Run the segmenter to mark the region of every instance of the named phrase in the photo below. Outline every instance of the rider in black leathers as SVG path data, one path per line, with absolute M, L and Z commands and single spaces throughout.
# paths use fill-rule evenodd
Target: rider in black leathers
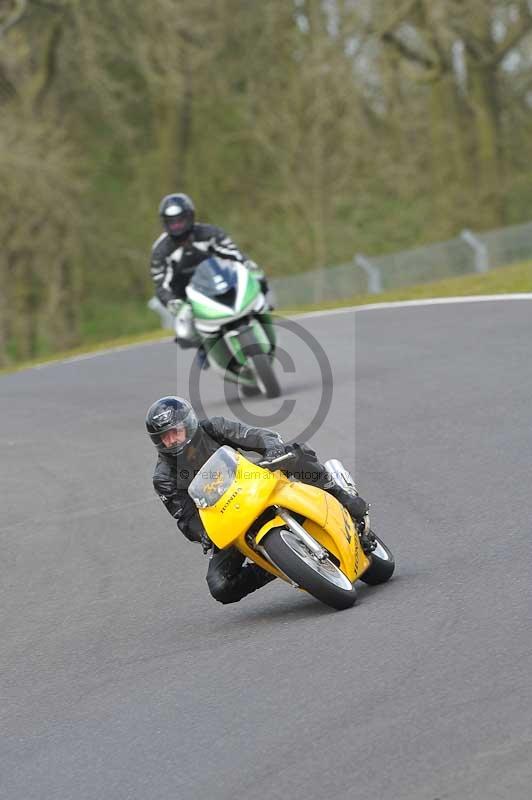
M 240 262 L 247 266 L 259 279 L 263 293 L 267 293 L 268 285 L 262 270 L 242 253 L 228 235 L 220 228 L 213 225 L 195 222 L 195 209 L 192 200 L 185 194 L 177 193 L 165 196 L 160 203 L 159 214 L 165 231 L 155 242 L 152 247 L 150 272 L 155 285 L 156 296 L 164 306 L 174 313 L 178 302 L 186 299 L 185 289 L 198 265 L 211 255 Z M 201 348 L 202 357 L 199 361 L 204 362 Z
M 190 540 L 201 542 L 205 551 L 212 545 L 203 526 L 195 505 L 186 491 L 195 475 L 220 446 L 226 444 L 236 448 L 258 452 L 266 460 L 273 460 L 291 451 L 295 456 L 286 472 L 295 478 L 326 490 L 345 506 L 357 524 L 362 524 L 368 507 L 362 498 L 348 493 L 336 484 L 310 448 L 302 444 L 285 445 L 277 433 L 269 429 L 249 427 L 239 422 L 222 417 L 199 420 L 188 401 L 177 397 L 162 397 L 147 410 L 146 428 L 159 453 L 153 477 L 154 488 L 169 512 L 176 519 L 179 530 Z M 221 603 L 235 602 L 269 582 L 275 577 L 255 564 L 243 566 L 244 556 L 234 548 L 215 552 L 209 563 L 207 581 L 212 596 Z

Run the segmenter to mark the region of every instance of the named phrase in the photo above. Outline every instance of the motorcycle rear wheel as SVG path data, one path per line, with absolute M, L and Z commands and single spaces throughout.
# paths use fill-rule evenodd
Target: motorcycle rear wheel
M 337 610 L 342 610 L 350 607 L 355 603 L 357 595 L 355 587 L 330 558 L 320 562 L 315 555 L 308 549 L 296 533 L 284 527 L 272 529 L 261 543 L 268 556 L 283 573 L 301 588 L 325 604 Z

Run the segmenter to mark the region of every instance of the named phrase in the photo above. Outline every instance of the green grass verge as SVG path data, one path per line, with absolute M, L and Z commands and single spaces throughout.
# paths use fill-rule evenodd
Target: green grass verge
M 428 298 L 480 295 L 523 293 L 532 292 L 532 262 L 524 263 L 492 270 L 484 274 L 476 274 L 453 278 L 390 290 L 377 294 L 356 294 L 339 301 L 287 308 L 282 309 L 282 314 L 298 313 L 309 311 L 369 304 Z
M 361 305 L 382 302 L 441 297 L 532 292 L 532 262 L 524 263 L 493 270 L 485 274 L 476 274 L 387 291 L 377 295 L 359 294 L 346 298 L 341 301 L 280 309 L 280 313 L 285 315 L 332 308 Z M 95 327 L 89 332 L 85 343 L 74 349 L 58 353 L 51 357 L 33 359 L 0 370 L 0 374 L 11 373 L 31 367 L 101 350 L 171 337 L 171 331 L 160 329 L 153 330 L 155 315 L 150 310 L 147 317 L 144 308 L 141 308 L 141 322 L 132 318 L 129 326 L 134 329 L 143 324 L 150 328 L 144 332 L 98 341 L 93 340 L 101 334 Z M 110 320 L 112 315 L 110 309 L 106 308 L 105 319 Z M 111 326 L 110 322 L 103 327 L 108 330 Z
M 170 339 L 173 333 L 168 330 L 159 329 L 157 330 L 151 330 L 144 333 L 131 336 L 123 336 L 92 344 L 81 345 L 78 347 L 59 352 L 49 357 L 31 359 L 0 369 L 0 375 L 17 372 L 33 367 L 60 361 L 77 356 L 98 352 L 118 347 L 122 347 L 162 339 Z

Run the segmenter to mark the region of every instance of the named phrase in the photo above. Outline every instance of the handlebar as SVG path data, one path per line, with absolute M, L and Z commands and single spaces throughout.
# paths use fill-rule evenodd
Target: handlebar
M 271 460 L 265 460 L 258 462 L 258 466 L 262 467 L 266 467 L 292 461 L 297 457 L 295 453 L 289 452 L 275 459 Z

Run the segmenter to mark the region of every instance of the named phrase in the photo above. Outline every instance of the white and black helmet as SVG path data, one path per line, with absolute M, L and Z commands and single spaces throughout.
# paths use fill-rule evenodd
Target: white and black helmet
M 180 193 L 166 195 L 162 200 L 159 207 L 159 213 L 164 228 L 169 235 L 176 239 L 184 239 L 190 233 L 195 221 L 195 208 L 193 203 L 188 195 Z
M 148 410 L 146 416 L 146 428 L 149 436 L 159 452 L 168 455 L 178 455 L 188 446 L 198 429 L 198 418 L 190 403 L 184 399 L 176 396 L 166 396 L 153 403 Z M 173 429 L 185 432 L 185 437 L 178 442 L 174 442 L 171 446 L 164 445 L 163 434 Z

